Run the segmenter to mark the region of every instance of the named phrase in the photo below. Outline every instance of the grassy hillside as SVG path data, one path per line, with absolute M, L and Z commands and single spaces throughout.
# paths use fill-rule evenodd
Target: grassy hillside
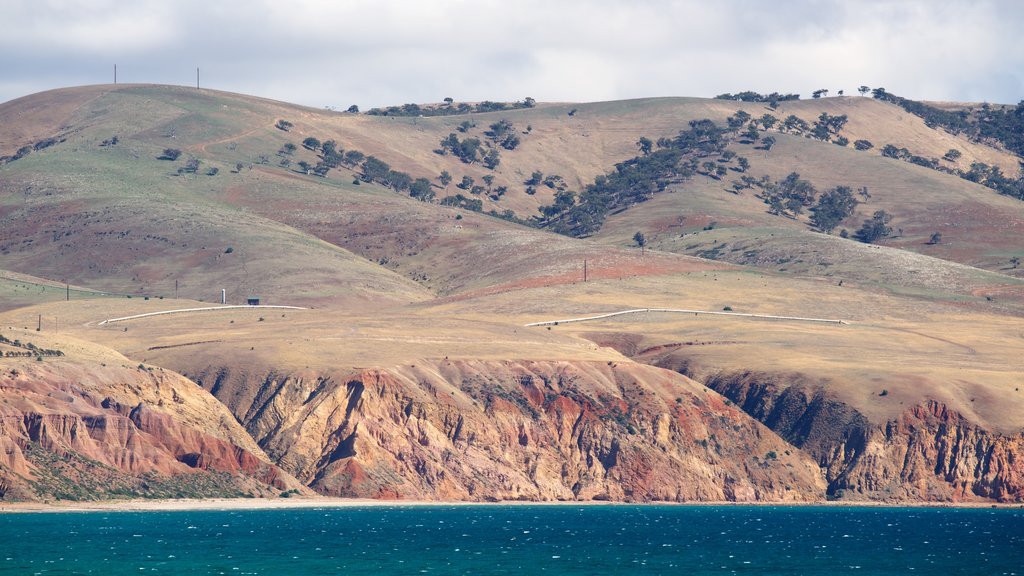
M 472 406 L 478 420 L 493 416 L 495 394 L 515 408 L 500 435 L 563 410 L 568 399 L 610 425 L 604 435 L 664 434 L 656 410 L 673 411 L 671 393 L 651 404 L 649 380 L 679 391 L 680 415 L 698 391 L 735 418 L 719 391 L 764 424 L 743 424 L 781 437 L 820 465 L 833 497 L 848 489 L 874 499 L 1011 498 L 1017 488 L 1009 480 L 941 478 L 932 464 L 926 491 L 894 463 L 882 472 L 864 469 L 872 441 L 895 463 L 914 441 L 899 435 L 878 439 L 878 430 L 926 416 L 937 405 L 990 442 L 1024 433 L 1018 365 L 1024 282 L 1017 258 L 1024 256 L 1024 203 L 955 176 L 879 155 L 885 143 L 937 158 L 953 147 L 963 154 L 949 168 L 984 162 L 1016 175 L 1016 155 L 931 128 L 894 105 L 862 97 L 782 102 L 777 109 L 735 101 L 670 98 L 584 104 L 540 104 L 528 109 L 444 117 L 383 117 L 318 110 L 247 96 L 177 87 L 121 85 L 55 91 L 0 104 L 0 157 L 35 147 L 0 166 L 0 303 L 0 334 L 47 339 L 89 366 L 141 363 L 191 376 L 229 408 L 270 458 L 306 482 L 329 482 L 332 491 L 373 468 L 372 484 L 388 495 L 387 474 L 374 467 L 388 443 L 374 437 L 375 465 L 349 452 L 341 433 L 356 435 L 349 418 L 359 406 L 352 382 L 390 382 L 412 398 L 406 408 L 384 383 L 373 392 L 413 445 L 436 433 L 458 448 L 451 406 Z M 560 175 L 567 191 L 582 192 L 594 179 L 639 154 L 637 140 L 671 138 L 705 117 L 723 126 L 739 111 L 814 121 L 823 113 L 849 117 L 841 131 L 847 147 L 770 129 L 751 143 L 730 132 L 722 155 L 700 157 L 725 174 L 675 176 L 643 202 L 620 205 L 589 239 L 572 238 L 523 225 L 556 195 L 543 183 L 526 193 L 531 174 Z M 829 235 L 812 228 L 808 209 L 787 216 L 772 212 L 761 188 L 732 186 L 742 176 L 775 183 L 796 171 L 820 192 L 849 185 L 859 204 Z M 359 162 L 337 164 L 322 178 L 298 166 L 318 164 L 326 154 L 302 146 L 308 137 L 385 161 L 395 170 L 433 181 L 434 201 L 421 201 L 366 178 Z M 796 433 L 768 415 L 787 389 L 811 406 L 817 398 L 849 418 Z M 661 308 L 845 320 L 840 325 L 736 316 L 653 312 L 532 328 L 525 324 L 638 308 Z M 496 169 L 435 151 L 451 132 L 501 152 Z M 251 296 L 303 309 L 244 308 L 154 316 L 109 323 L 102 320 L 218 304 L 222 288 L 233 305 Z M 843 237 L 880 209 L 891 215 L 893 234 L 870 245 Z M 483 133 L 501 119 L 511 123 L 521 143 L 509 151 Z M 458 192 L 506 219 L 439 203 Z M 465 176 L 494 179 L 479 195 L 455 186 Z M 426 433 L 408 418 L 430 401 L 420 420 L 453 429 Z M 303 438 L 298 423 L 317 411 L 316 438 Z M 819 424 L 825 412 L 804 406 L 787 411 Z M 503 379 L 526 377 L 545 381 L 546 393 Z M 454 466 L 443 449 L 430 452 L 430 466 Z M 694 383 L 639 365 L 651 364 L 695 378 Z M 720 454 L 699 465 L 719 471 Z M 574 397 L 570 372 L 587 393 Z M 443 170 L 454 176 L 447 188 L 436 179 Z M 865 139 L 875 147 L 856 151 L 851 142 Z M 691 429 L 672 437 L 698 443 Z M 647 239 L 643 251 L 633 239 L 638 231 Z

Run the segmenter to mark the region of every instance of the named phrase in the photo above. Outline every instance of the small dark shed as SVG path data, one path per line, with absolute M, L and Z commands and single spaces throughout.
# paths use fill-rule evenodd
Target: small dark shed
M 247 304 L 251 306 L 256 306 L 260 305 L 260 298 L 258 297 L 249 297 L 247 300 Z

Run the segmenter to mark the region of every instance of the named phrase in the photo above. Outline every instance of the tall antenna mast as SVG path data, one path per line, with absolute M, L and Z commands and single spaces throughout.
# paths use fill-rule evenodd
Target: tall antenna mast
M 118 65 L 114 64 L 114 83 L 116 86 L 117 82 L 117 66 Z
M 196 83 L 197 91 L 200 87 L 200 69 L 201 68 L 197 67 L 196 72 Z

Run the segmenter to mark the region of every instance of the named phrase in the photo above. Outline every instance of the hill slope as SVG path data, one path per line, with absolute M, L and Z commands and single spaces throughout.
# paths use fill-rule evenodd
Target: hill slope
M 950 174 L 878 155 L 885 143 L 931 158 L 957 147 L 961 169 L 978 160 L 1014 173 L 1018 159 L 1010 153 L 937 130 L 891 104 L 860 97 L 788 102 L 771 111 L 759 104 L 682 98 L 562 105 L 446 117 L 383 117 L 314 110 L 242 95 L 173 87 L 118 85 L 49 92 L 0 105 L 0 155 L 18 156 L 0 166 L 1 333 L 67 350 L 64 360 L 19 358 L 11 393 L 40 399 L 68 378 L 122 382 L 134 392 L 118 400 L 102 385 L 83 402 L 45 408 L 84 422 L 130 416 L 140 397 L 155 411 L 267 460 L 322 494 L 431 499 L 804 500 L 835 498 L 890 500 L 1018 500 L 1024 497 L 1022 402 L 1017 369 L 1024 287 L 1011 258 L 1023 252 L 1024 204 Z M 869 151 L 808 138 L 797 129 L 761 129 L 756 143 L 726 131 L 721 150 L 698 159 L 694 173 L 666 179 L 660 189 L 616 208 L 588 240 L 523 226 L 562 189 L 575 192 L 639 154 L 638 140 L 673 138 L 705 117 L 723 126 L 741 111 L 814 121 L 823 113 L 849 117 L 837 136 L 876 143 Z M 858 206 L 836 226 L 853 231 L 878 209 L 892 215 L 893 235 L 871 245 L 814 230 L 806 209 L 781 212 L 766 203 L 767 186 L 794 172 L 822 191 L 842 184 L 857 191 Z M 114 454 L 166 454 L 136 461 L 163 478 L 174 478 L 192 453 L 222 454 L 158 440 L 119 446 L 92 428 L 90 447 L 71 450 L 114 466 Z M 652 312 L 536 328 L 524 324 L 640 308 L 843 319 L 842 325 L 673 312 Z M 140 363 L 173 371 L 176 391 L 189 386 L 200 401 L 189 414 L 157 399 L 166 382 L 131 366 Z M 35 467 L 7 462 L 11 496 L 38 497 L 56 492 L 31 484 L 54 460 L 36 459 Z M 437 151 L 451 132 L 501 156 L 495 168 Z M 232 304 L 249 297 L 296 307 L 207 310 L 102 322 L 146 313 L 213 307 L 223 289 Z M 7 440 L 24 454 L 57 454 L 45 437 L 12 427 Z M 520 142 L 509 149 L 485 133 L 504 119 Z M 439 202 L 456 193 L 505 219 Z M 211 469 L 253 474 L 230 457 Z M 230 426 L 216 433 L 202 426 L 230 413 Z M 562 177 L 526 189 L 534 172 Z M 769 184 L 735 188 L 742 175 Z M 38 406 L 15 404 L 19 415 L 41 413 Z M 434 182 L 415 189 L 399 175 Z M 374 173 L 369 155 L 390 166 Z M 635 232 L 644 233 L 647 249 L 635 247 Z M 319 146 L 333 140 L 335 157 Z

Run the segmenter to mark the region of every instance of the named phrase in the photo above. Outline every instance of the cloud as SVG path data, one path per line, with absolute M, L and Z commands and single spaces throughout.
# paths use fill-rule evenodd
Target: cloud
M 368 106 L 435 101 L 447 96 L 462 100 L 517 100 L 529 95 L 539 100 L 582 101 L 664 95 L 703 96 L 746 90 L 810 93 L 815 88 L 854 90 L 858 85 L 883 86 L 895 94 L 938 100 L 981 100 L 1014 103 L 1024 97 L 1024 46 L 1016 39 L 1024 21 L 1024 4 L 1008 0 L 967 1 L 937 0 L 878 1 L 800 0 L 790 2 L 674 0 L 523 0 L 516 2 L 492 0 L 242 0 L 157 2 L 153 0 L 7 0 L 0 28 L 0 49 L 8 57 L 0 83 L 0 101 L 48 88 L 110 81 L 113 64 L 118 64 L 121 82 L 192 84 L 196 65 L 203 69 L 204 86 L 317 106 Z

